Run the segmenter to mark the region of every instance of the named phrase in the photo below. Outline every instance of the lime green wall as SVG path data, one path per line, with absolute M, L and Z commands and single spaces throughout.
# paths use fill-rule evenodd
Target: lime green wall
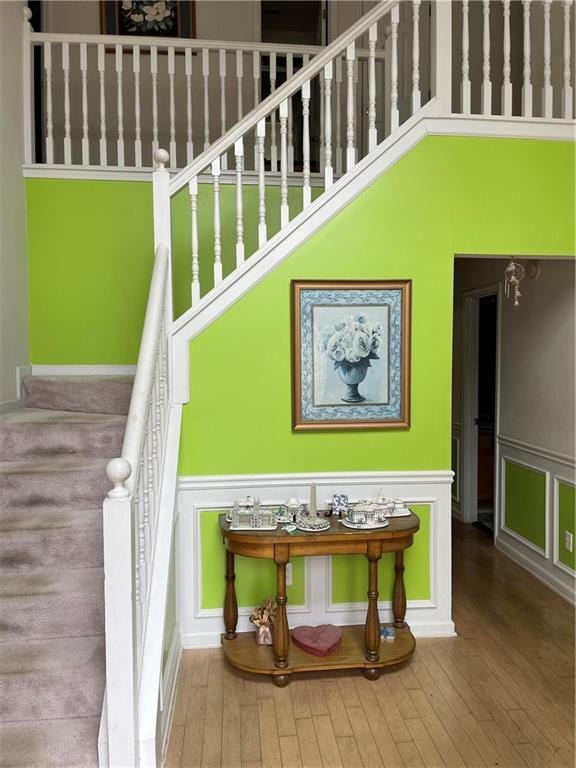
M 571 484 L 560 481 L 558 484 L 558 557 L 559 561 L 573 570 L 576 570 L 576 550 L 573 545 L 573 552 L 569 552 L 564 545 L 564 536 L 565 532 L 570 532 L 574 536 L 573 541 L 576 542 L 576 499 L 575 486 Z
M 411 510 L 420 518 L 420 530 L 415 536 L 413 545 L 406 551 L 404 556 L 406 593 L 409 600 L 430 600 L 430 507 L 426 505 L 410 505 Z M 368 578 L 367 560 L 363 557 L 342 555 L 332 556 L 332 603 L 351 603 L 367 601 Z M 384 601 L 391 600 L 394 578 L 394 554 L 387 554 L 382 557 L 378 568 L 379 600 Z
M 222 608 L 224 600 L 225 551 L 222 542 L 218 518 L 223 510 L 204 511 L 200 510 L 200 519 L 202 592 L 202 609 Z M 236 556 L 235 561 L 237 599 L 239 607 L 253 607 L 276 595 L 276 570 L 273 560 L 258 560 Z M 295 558 L 291 561 L 293 565 L 293 584 L 287 587 L 288 605 L 301 605 L 305 603 L 305 578 L 303 558 Z
M 505 497 L 504 502 L 505 526 L 540 548 L 544 550 L 546 545 L 546 474 L 517 464 L 510 461 L 505 461 Z
M 372 470 L 446 469 L 450 467 L 452 289 L 454 254 L 476 253 L 556 255 L 574 253 L 573 184 L 574 146 L 570 143 L 446 137 L 427 137 L 190 344 L 193 383 L 191 401 L 184 407 L 179 471 L 181 475 Z M 412 427 L 408 430 L 293 433 L 291 428 L 290 321 L 290 279 L 353 279 L 413 279 L 412 346 Z

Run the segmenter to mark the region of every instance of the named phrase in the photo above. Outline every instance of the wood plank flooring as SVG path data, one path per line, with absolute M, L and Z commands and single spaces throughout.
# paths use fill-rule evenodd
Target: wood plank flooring
M 173 723 L 165 762 L 166 768 L 312 768 L 463 768 L 574 768 L 574 611 L 570 605 L 496 550 L 487 536 L 470 526 L 456 525 L 454 541 L 454 616 L 458 638 L 418 640 L 413 660 L 403 668 L 385 673 L 374 683 L 355 672 L 295 678 L 286 689 L 278 689 L 267 679 L 249 678 L 228 667 L 220 650 L 185 651 L 181 663 Z

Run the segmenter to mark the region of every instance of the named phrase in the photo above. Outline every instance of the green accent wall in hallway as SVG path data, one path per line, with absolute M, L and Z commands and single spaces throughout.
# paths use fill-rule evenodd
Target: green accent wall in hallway
M 563 481 L 559 481 L 557 490 L 558 496 L 558 557 L 559 561 L 574 571 L 576 568 L 576 497 L 575 486 L 569 483 Z M 566 547 L 564 539 L 565 532 L 571 533 L 573 537 L 573 547 L 570 553 Z
M 505 468 L 504 521 L 504 526 L 544 551 L 546 547 L 546 474 L 506 460 L 504 464 Z

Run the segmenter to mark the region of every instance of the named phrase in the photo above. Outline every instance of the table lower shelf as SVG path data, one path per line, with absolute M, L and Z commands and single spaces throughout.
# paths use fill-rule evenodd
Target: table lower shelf
M 378 662 L 368 661 L 365 657 L 364 626 L 347 626 L 340 628 L 342 632 L 342 639 L 338 648 L 327 657 L 316 656 L 300 649 L 294 643 L 290 643 L 287 668 L 279 668 L 274 665 L 273 651 L 270 646 L 258 646 L 255 641 L 255 632 L 239 633 L 235 639 L 227 639 L 223 634 L 222 643 L 224 652 L 229 662 L 235 667 L 248 673 L 270 675 L 281 679 L 281 684 L 288 684 L 290 674 L 331 670 L 362 669 L 368 672 L 367 676 L 375 679 L 381 669 L 403 663 L 411 657 L 415 647 L 415 640 L 408 627 L 396 630 L 396 637 L 392 642 L 381 641 Z

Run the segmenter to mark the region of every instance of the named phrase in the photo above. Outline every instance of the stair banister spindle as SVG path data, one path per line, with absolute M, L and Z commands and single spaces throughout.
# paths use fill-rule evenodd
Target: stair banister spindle
M 98 50 L 97 54 L 99 79 L 99 101 L 100 123 L 99 154 L 100 166 L 107 166 L 107 148 L 106 125 L 106 110 L 105 87 L 105 46 L 102 44 L 98 44 Z
M 322 70 L 319 74 L 320 109 L 320 126 L 319 167 L 320 173 L 324 173 L 325 161 L 325 97 L 324 77 L 324 73 Z
M 153 156 L 159 149 L 158 126 L 158 71 L 157 46 L 151 46 L 150 53 L 150 65 L 152 84 L 152 152 Z
M 220 89 L 220 106 L 221 128 L 221 135 L 224 135 L 226 131 L 226 50 L 220 48 L 219 53 L 219 67 Z M 220 159 L 221 167 L 222 170 L 227 170 L 227 154 L 224 152 Z
M 280 128 L 280 171 L 281 175 L 280 198 L 280 214 L 281 228 L 285 227 L 289 222 L 288 191 L 287 175 L 288 169 L 287 134 L 288 106 L 288 102 L 285 101 L 280 104 L 279 110 Z
M 276 110 L 272 110 L 270 117 L 270 127 L 271 139 L 270 143 L 271 151 L 270 168 L 271 172 L 277 172 L 278 168 L 278 158 L 276 132 Z M 276 54 L 275 52 L 271 52 L 270 57 L 270 89 L 271 95 L 276 89 L 277 67 Z
M 254 108 L 257 107 L 260 100 L 260 53 L 257 51 L 253 51 L 253 94 Z M 258 142 L 256 138 L 254 145 L 254 170 L 258 170 Z
M 375 55 L 378 32 L 377 24 L 373 24 L 369 30 L 369 51 L 368 74 L 368 148 L 370 152 L 376 147 L 377 143 L 376 114 L 376 68 Z
M 571 8 L 572 0 L 564 0 L 564 56 L 563 77 L 562 100 L 562 117 L 566 119 L 571 119 L 573 114 L 573 89 L 571 83 Z
M 65 165 L 71 165 L 72 160 L 71 149 L 71 129 L 70 106 L 70 74 L 69 43 L 66 42 L 62 44 L 62 67 L 64 79 L 64 161 Z
M 82 101 L 82 130 L 81 153 L 83 165 L 89 165 L 90 160 L 89 153 L 88 113 L 87 80 L 87 43 L 80 43 L 80 61 L 81 79 Z
M 175 48 L 172 46 L 168 48 L 168 67 L 169 89 L 169 142 L 170 168 L 176 168 L 177 162 L 176 128 L 175 115 Z
M 134 84 L 134 111 L 135 133 L 134 147 L 135 161 L 135 167 L 142 167 L 142 152 L 141 129 L 141 110 L 140 87 L 140 46 L 134 45 L 132 49 Z
M 294 157 L 293 134 L 293 112 L 292 97 L 288 97 L 288 134 L 287 138 L 288 148 L 288 170 L 290 173 L 294 172 Z M 286 58 L 287 76 L 288 81 L 293 75 L 294 69 L 293 58 L 293 54 L 288 53 Z
M 421 0 L 413 0 L 413 39 L 412 62 L 412 115 L 421 107 L 420 74 L 420 37 L 419 33 L 420 15 L 420 4 Z M 463 6 L 467 4 L 467 0 L 464 0 Z
M 256 127 L 258 158 L 258 245 L 261 247 L 266 243 L 267 239 L 266 210 L 265 195 L 265 159 L 264 155 L 265 141 L 265 130 L 266 122 L 264 118 L 263 120 L 259 121 Z
M 185 70 L 186 92 L 186 118 L 187 132 L 186 153 L 187 163 L 191 162 L 194 156 L 193 142 L 192 103 L 192 50 L 186 47 L 185 54 Z
M 221 222 L 220 199 L 220 182 L 221 168 L 220 157 L 212 161 L 211 168 L 213 183 L 213 200 L 214 234 L 214 285 L 217 286 L 222 280 L 222 266 L 221 255 L 222 251 L 221 242 Z
M 32 17 L 32 13 L 26 5 L 23 9 L 22 63 L 23 89 L 23 115 L 24 147 L 24 162 L 27 164 L 33 161 L 32 135 L 33 131 L 33 107 L 34 91 L 35 87 L 41 88 L 41 84 L 33 82 L 32 77 L 32 56 L 33 48 L 30 35 L 33 30 L 30 21 Z
M 391 97 L 390 120 L 390 130 L 392 132 L 398 128 L 399 124 L 398 91 L 398 37 L 399 15 L 399 6 L 395 6 L 391 12 L 391 31 L 390 35 L 391 45 L 391 80 L 390 89 Z
M 342 146 L 342 106 L 341 101 L 342 79 L 342 58 L 339 54 L 335 61 L 335 107 L 336 111 L 335 132 L 335 162 L 336 172 L 338 175 L 342 174 L 343 169 Z
M 461 80 L 461 109 L 463 114 L 470 114 L 471 110 L 471 84 L 469 76 L 469 0 L 462 0 L 462 57 Z
M 46 152 L 47 164 L 52 165 L 54 161 L 53 116 L 52 81 L 52 50 L 50 41 L 44 44 L 44 59 L 45 81 L 46 109 Z
M 523 74 L 522 97 L 522 116 L 532 117 L 533 111 L 533 89 L 531 81 L 531 38 L 530 29 L 531 7 L 531 0 L 522 0 L 523 10 Z
M 492 112 L 492 90 L 491 75 L 490 52 L 490 4 L 491 0 L 483 0 L 483 60 L 482 71 L 483 75 L 481 91 L 482 111 L 483 115 L 490 115 Z
M 552 118 L 553 114 L 553 88 L 551 80 L 551 4 L 552 0 L 543 0 L 544 20 L 544 82 L 542 90 L 542 116 L 546 118 Z
M 123 99 L 123 49 L 122 45 L 115 45 L 115 52 L 116 83 L 117 89 L 117 163 L 119 167 L 125 166 L 124 143 L 124 122 Z
M 333 71 L 333 63 L 331 62 L 324 67 L 325 112 L 325 141 L 324 168 L 325 190 L 332 186 L 333 182 L 332 151 L 332 106 L 331 102 Z
M 245 256 L 244 247 L 243 205 L 242 172 L 243 168 L 244 146 L 243 139 L 239 139 L 235 144 L 234 149 L 236 168 L 236 266 L 239 267 L 244 261 Z
M 208 149 L 210 145 L 210 129 L 209 106 L 209 50 L 203 47 L 202 52 L 202 68 L 203 86 L 204 108 L 204 150 Z
M 302 85 L 302 104 L 303 126 L 303 208 L 306 208 L 311 202 L 310 168 L 310 82 L 309 80 Z
M 243 50 L 236 50 L 236 67 L 237 89 L 237 120 L 240 121 L 243 115 Z
M 192 306 L 196 305 L 200 299 L 199 264 L 198 241 L 198 181 L 196 176 L 189 183 L 189 195 L 191 215 L 191 235 L 192 257 L 192 271 L 191 298 Z
M 354 123 L 355 113 L 354 80 L 355 43 L 351 43 L 346 50 L 347 89 L 347 111 L 346 134 L 346 167 L 347 171 L 351 170 L 355 164 L 355 148 L 354 144 L 355 138 L 355 127 Z
M 503 0 L 503 16 L 504 20 L 503 41 L 503 73 L 502 96 L 502 112 L 504 116 L 512 116 L 512 94 L 511 71 L 511 43 L 510 20 L 510 0 Z

